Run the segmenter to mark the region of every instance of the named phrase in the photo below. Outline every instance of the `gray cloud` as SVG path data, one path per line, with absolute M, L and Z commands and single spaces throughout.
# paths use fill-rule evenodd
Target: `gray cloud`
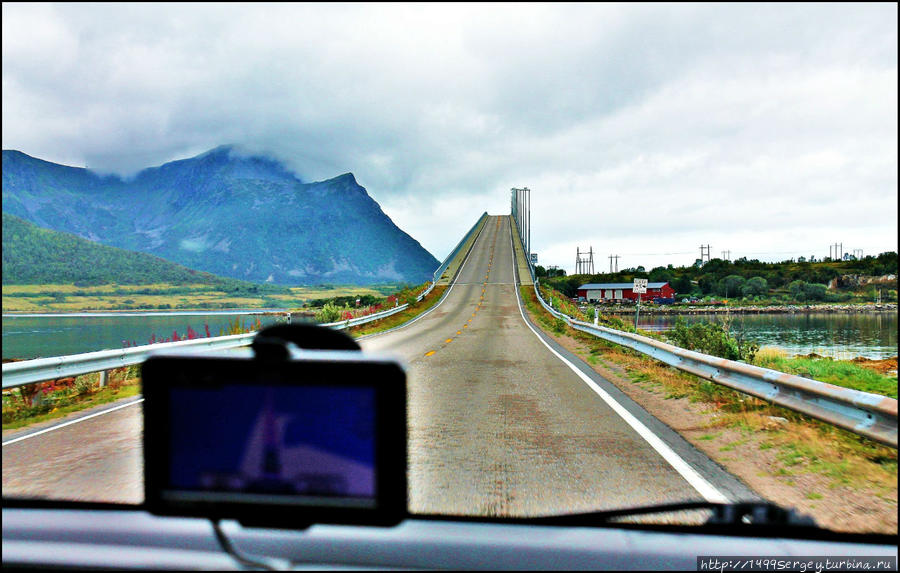
M 691 263 L 700 242 L 765 259 L 826 252 L 833 241 L 872 251 L 897 249 L 897 4 L 579 5 L 153 5 L 7 4 L 3 5 L 3 146 L 53 161 L 124 174 L 230 142 L 283 160 L 307 182 L 352 171 L 392 218 L 441 259 L 481 212 L 507 213 L 510 186 L 529 186 L 533 191 L 533 244 L 544 262 L 571 268 L 576 244 L 605 253 L 636 253 L 624 266 Z

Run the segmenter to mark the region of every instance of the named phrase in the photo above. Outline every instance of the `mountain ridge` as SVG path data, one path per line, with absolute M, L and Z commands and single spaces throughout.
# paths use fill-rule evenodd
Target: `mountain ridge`
M 70 233 L 102 244 L 153 255 L 195 269 L 242 280 L 288 284 L 424 282 L 440 263 L 416 241 L 396 226 L 350 172 L 322 181 L 305 183 L 273 158 L 237 153 L 232 146 L 220 146 L 202 154 L 141 170 L 132 178 L 98 174 L 87 169 L 60 165 L 30 156 L 18 150 L 3 150 L 3 210 L 45 228 Z

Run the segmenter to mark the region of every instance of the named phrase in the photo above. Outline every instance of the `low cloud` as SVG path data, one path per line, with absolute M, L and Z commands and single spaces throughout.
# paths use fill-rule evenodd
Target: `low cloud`
M 3 146 L 49 160 L 124 175 L 226 144 L 278 158 L 307 182 L 351 171 L 394 221 L 441 259 L 482 212 L 508 213 L 510 187 L 528 186 L 533 191 L 532 241 L 542 263 L 574 268 L 575 246 L 593 247 L 608 268 L 608 255 L 620 253 L 619 266 L 693 263 L 703 243 L 738 256 L 775 260 L 802 255 L 825 256 L 834 241 L 869 253 L 897 249 L 897 4 L 831 5 L 337 5 L 60 5 L 7 3 L 3 5 Z

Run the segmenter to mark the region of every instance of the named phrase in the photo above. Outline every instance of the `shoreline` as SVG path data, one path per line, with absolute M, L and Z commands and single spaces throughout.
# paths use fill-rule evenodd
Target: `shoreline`
M 888 303 L 857 305 L 780 305 L 758 306 L 741 306 L 733 307 L 721 305 L 711 306 L 689 306 L 649 305 L 641 303 L 641 314 L 662 314 L 685 315 L 712 314 L 796 314 L 803 313 L 852 314 L 867 313 L 898 313 L 898 303 Z M 636 305 L 598 305 L 602 314 L 634 314 L 636 310 Z
M 66 316 L 72 317 L 123 316 L 144 316 L 148 315 L 165 316 L 206 315 L 232 315 L 251 314 L 270 315 L 284 314 L 291 311 L 291 309 L 262 309 L 258 308 L 248 309 L 237 308 L 235 309 L 156 309 L 106 310 L 86 310 L 49 312 L 17 311 L 6 311 L 2 312 L 2 318 L 25 317 L 43 317 Z

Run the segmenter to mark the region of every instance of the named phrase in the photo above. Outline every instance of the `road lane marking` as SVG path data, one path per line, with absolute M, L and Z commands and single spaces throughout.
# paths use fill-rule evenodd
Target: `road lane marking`
M 476 284 L 478 283 L 460 283 L 454 280 L 439 301 L 431 308 L 410 321 L 388 330 L 357 338 L 356 340 L 362 340 L 388 334 L 407 327 L 428 315 L 442 305 L 448 298 L 454 287 L 458 284 L 465 285 Z M 456 275 L 457 279 L 460 276 L 468 261 L 470 256 L 474 251 L 474 247 L 484 229 L 484 225 L 476 237 L 468 253 L 459 268 Z
M 451 338 L 449 338 L 444 342 L 448 343 L 452 342 L 453 339 Z
M 49 432 L 55 430 L 109 413 L 144 402 L 144 398 L 141 398 L 133 402 L 96 413 L 54 426 L 45 429 L 28 435 L 12 439 L 2 443 L 2 446 L 6 446 L 17 442 L 44 434 Z
M 729 499 L 719 491 L 684 460 L 667 444 L 620 404 L 610 395 L 573 364 L 561 355 L 546 342 L 531 325 L 524 314 L 518 288 L 516 288 L 516 295 L 518 308 L 525 324 L 545 347 L 575 373 L 580 378 L 612 409 L 656 451 L 707 501 L 713 503 L 730 503 Z M 513 264 L 515 265 L 515 249 L 513 244 Z M 512 245 L 512 233 L 510 239 Z
M 430 351 L 426 353 L 425 352 L 425 357 L 427 357 L 435 354 L 436 351 Z

